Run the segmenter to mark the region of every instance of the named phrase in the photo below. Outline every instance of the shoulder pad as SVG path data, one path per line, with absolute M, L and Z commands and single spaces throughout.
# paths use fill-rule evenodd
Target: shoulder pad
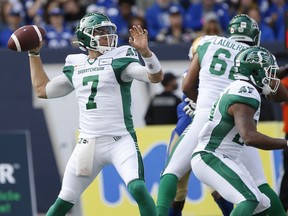
M 225 89 L 229 91 L 228 92 L 226 100 L 224 100 L 227 105 L 227 107 L 233 104 L 238 103 L 245 104 L 251 106 L 254 110 L 258 110 L 260 105 L 261 105 L 261 100 L 260 95 L 255 87 L 249 83 L 244 81 L 234 81 Z
M 87 55 L 83 54 L 71 54 L 67 56 L 65 60 L 65 66 L 69 66 L 77 64 L 79 64 L 79 62 L 84 61 L 88 60 L 87 59 Z
M 191 47 L 190 47 L 188 55 L 190 60 L 192 60 L 194 55 L 196 52 L 198 45 L 199 47 L 199 41 L 200 43 L 201 36 L 200 36 L 196 38 L 195 38 L 193 42 L 192 43 Z
M 139 61 L 139 55 L 136 49 L 133 47 L 126 45 L 125 46 L 121 46 L 115 49 L 111 52 L 108 53 L 111 53 L 113 55 L 113 59 L 126 58 L 131 58 L 135 60 Z
M 242 81 L 238 80 L 240 81 L 235 81 L 231 84 L 232 86 L 231 90 L 230 88 L 231 93 L 236 94 L 242 96 L 253 98 L 258 100 L 262 100 L 260 99 L 260 95 L 255 87 L 251 84 L 245 81 Z
M 199 43 L 200 44 L 202 45 L 204 43 L 209 42 L 217 38 L 220 38 L 220 36 L 214 35 L 207 35 L 203 36 L 200 38 Z
M 200 36 L 201 37 L 197 37 L 193 42 L 191 47 L 192 49 L 192 54 L 194 55 L 196 52 L 197 48 L 199 45 L 200 41 L 202 37 Z

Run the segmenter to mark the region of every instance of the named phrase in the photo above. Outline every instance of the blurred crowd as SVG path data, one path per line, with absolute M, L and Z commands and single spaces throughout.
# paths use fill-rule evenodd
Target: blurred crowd
M 0 0 L 0 8 L 1 12 L 0 23 L 0 47 L 6 47 L 9 37 L 15 30 L 21 26 L 29 24 L 33 24 L 44 27 L 46 30 L 45 46 L 54 49 L 73 46 L 72 41 L 75 40 L 74 32 L 77 24 L 80 18 L 87 13 L 92 12 L 98 12 L 107 14 L 116 25 L 119 38 L 119 45 L 128 44 L 128 40 L 129 34 L 128 29 L 133 25 L 140 25 L 148 29 L 150 41 L 158 43 L 173 44 L 184 42 L 190 42 L 197 37 L 204 34 L 226 35 L 229 21 L 236 14 L 244 13 L 255 19 L 258 23 L 261 30 L 261 42 L 274 41 L 284 41 L 285 35 L 285 13 L 288 8 L 287 1 L 283 0 L 192 0 L 159 0 L 149 1 L 147 7 L 139 7 L 139 0 L 49 0 Z

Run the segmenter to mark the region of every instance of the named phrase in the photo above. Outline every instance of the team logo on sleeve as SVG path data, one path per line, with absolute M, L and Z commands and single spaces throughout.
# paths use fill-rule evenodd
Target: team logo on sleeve
M 254 89 L 255 88 L 253 88 L 249 86 L 244 86 L 240 87 L 240 88 L 238 92 L 239 93 L 252 93 Z

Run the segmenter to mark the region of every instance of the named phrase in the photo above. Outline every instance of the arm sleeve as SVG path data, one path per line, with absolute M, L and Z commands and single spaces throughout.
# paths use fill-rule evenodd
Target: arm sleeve
M 146 67 L 141 65 L 140 64 L 136 62 L 132 62 L 127 66 L 121 75 L 121 79 L 125 82 L 130 82 L 134 79 L 145 82 L 150 82 L 149 78 L 148 77 L 148 71 Z
M 64 74 L 57 76 L 48 82 L 46 86 L 46 90 L 47 98 L 56 98 L 68 95 L 70 93 L 74 90 L 74 88 L 70 81 L 68 79 Z

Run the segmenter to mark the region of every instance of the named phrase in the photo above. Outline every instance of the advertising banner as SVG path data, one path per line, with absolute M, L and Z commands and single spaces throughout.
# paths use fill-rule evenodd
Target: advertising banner
M 30 134 L 26 131 L 0 131 L 0 148 L 1 146 L 0 155 L 0 216 L 37 216 L 34 183 L 33 175 L 32 158 L 31 146 L 30 139 Z

